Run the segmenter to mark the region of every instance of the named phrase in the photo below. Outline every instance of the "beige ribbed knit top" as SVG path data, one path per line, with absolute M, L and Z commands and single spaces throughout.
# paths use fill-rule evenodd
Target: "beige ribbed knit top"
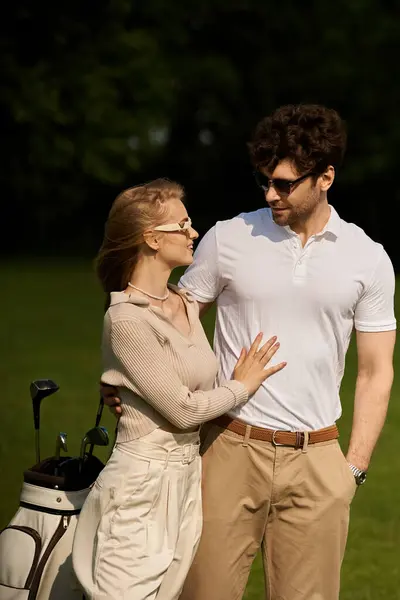
M 121 292 L 112 292 L 109 310 L 105 313 L 102 345 L 104 370 L 101 381 L 117 387 L 122 405 L 122 415 L 119 422 L 117 441 L 122 442 L 138 438 L 169 422 L 180 429 L 187 429 L 212 419 L 247 401 L 248 397 L 247 389 L 239 381 L 231 380 L 213 389 L 217 368 L 217 362 L 199 319 L 197 303 L 186 290 L 170 285 L 171 289 L 181 295 L 185 305 L 190 326 L 190 334 L 186 336 L 176 328 L 160 309 L 151 305 L 148 300 L 138 295 Z

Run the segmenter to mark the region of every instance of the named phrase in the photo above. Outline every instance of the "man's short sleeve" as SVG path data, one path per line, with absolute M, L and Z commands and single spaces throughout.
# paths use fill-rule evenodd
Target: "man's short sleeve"
M 356 307 L 354 320 L 356 330 L 363 332 L 371 332 L 388 331 L 396 329 L 396 321 L 394 311 L 394 302 L 395 280 L 394 272 L 392 264 L 386 252 L 382 249 L 382 254 L 375 268 L 372 276 L 365 290 Z
M 222 290 L 223 286 L 222 278 L 220 277 L 216 233 L 216 225 L 206 233 L 195 252 L 193 262 L 186 271 L 179 282 L 179 286 L 183 287 L 189 290 L 197 301 L 204 303 L 211 302 L 215 300 Z

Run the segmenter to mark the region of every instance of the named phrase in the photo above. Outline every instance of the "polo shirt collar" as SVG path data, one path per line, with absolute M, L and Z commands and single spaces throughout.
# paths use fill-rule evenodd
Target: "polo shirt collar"
M 146 298 L 134 292 L 128 294 L 124 292 L 119 291 L 117 292 L 111 292 L 110 297 L 110 306 L 123 303 L 130 303 L 139 306 L 145 307 L 150 305 L 150 301 Z M 184 289 L 177 286 L 169 283 L 167 287 L 180 295 L 189 302 L 193 302 L 194 299 L 189 290 Z
M 337 212 L 332 205 L 329 205 L 331 210 L 330 218 L 325 226 L 322 231 L 315 235 L 318 236 L 322 236 L 327 233 L 331 233 L 337 237 L 339 237 L 341 226 L 341 220 Z

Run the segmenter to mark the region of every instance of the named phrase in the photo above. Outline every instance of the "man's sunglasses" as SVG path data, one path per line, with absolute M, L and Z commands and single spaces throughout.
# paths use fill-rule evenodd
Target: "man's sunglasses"
M 192 221 L 189 217 L 186 221 L 183 221 L 179 223 L 170 223 L 154 227 L 153 230 L 165 232 L 188 232 L 192 225 Z
M 258 171 L 255 171 L 254 174 L 257 183 L 266 193 L 272 185 L 276 192 L 283 195 L 290 195 L 293 190 L 293 187 L 300 183 L 302 181 L 311 176 L 316 175 L 316 172 L 310 172 L 294 180 L 288 180 L 280 178 L 269 179 L 269 178 Z

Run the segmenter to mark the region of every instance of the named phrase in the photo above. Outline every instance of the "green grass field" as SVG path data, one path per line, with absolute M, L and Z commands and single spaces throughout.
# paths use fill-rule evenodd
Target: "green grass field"
M 52 378 L 60 385 L 60 392 L 42 403 L 42 456 L 53 454 L 58 431 L 67 431 L 70 452 L 78 453 L 81 436 L 93 425 L 98 401 L 98 383 L 100 371 L 100 339 L 103 309 L 103 297 L 88 262 L 66 261 L 30 263 L 26 261 L 0 264 L 2 290 L 0 301 L 3 329 L 0 360 L 3 408 L 0 423 L 0 472 L 2 484 L 0 498 L 0 527 L 5 526 L 17 508 L 23 469 L 34 463 L 34 432 L 29 390 L 30 381 L 39 378 Z M 400 564 L 399 557 L 400 529 L 400 451 L 398 442 L 400 425 L 400 385 L 397 377 L 394 385 L 388 420 L 372 462 L 368 483 L 359 490 L 353 503 L 351 525 L 342 579 L 341 600 L 400 600 Z M 356 368 L 355 352 L 352 345 L 347 356 L 346 371 L 341 393 L 344 413 L 340 422 L 341 440 L 345 449 L 350 428 Z M 246 600 L 258 600 L 264 598 L 261 566 L 257 557 L 246 591 Z M 106 413 L 102 423 L 113 431 L 114 419 Z M 205 324 L 209 335 L 214 327 L 212 314 Z M 400 364 L 400 351 L 397 347 L 395 366 Z

